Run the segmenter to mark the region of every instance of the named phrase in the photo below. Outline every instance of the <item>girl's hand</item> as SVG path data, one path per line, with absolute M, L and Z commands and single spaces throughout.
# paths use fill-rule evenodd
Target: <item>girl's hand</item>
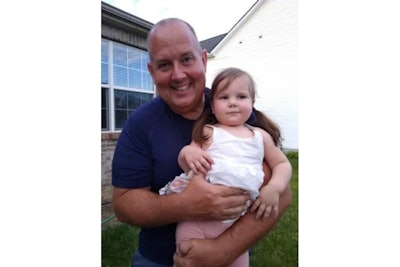
M 213 164 L 213 160 L 211 158 L 204 150 L 199 147 L 198 147 L 190 145 L 186 146 L 181 150 L 180 155 L 181 159 L 185 162 L 187 167 L 191 170 L 192 170 L 194 174 L 202 174 L 205 176 L 210 169 L 211 169 L 211 165 Z
M 260 194 L 256 200 L 253 203 L 250 209 L 250 212 L 254 212 L 257 211 L 256 214 L 256 219 L 266 219 L 272 215 L 276 216 L 278 215 L 279 197 L 279 192 L 274 187 L 267 184 L 268 185 L 264 186 L 260 189 Z

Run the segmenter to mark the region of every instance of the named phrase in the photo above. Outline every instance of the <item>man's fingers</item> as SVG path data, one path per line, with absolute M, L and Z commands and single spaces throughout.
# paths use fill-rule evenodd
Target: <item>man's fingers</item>
M 247 192 L 243 190 L 238 188 L 223 186 L 222 185 L 219 187 L 223 188 L 220 190 L 220 195 L 224 197 L 233 196 L 242 196 L 244 200 L 245 199 L 249 199 L 250 198 L 248 193 L 245 193 Z
M 260 204 L 260 203 L 259 199 L 256 199 L 253 204 L 252 204 L 250 209 L 249 210 L 251 213 L 255 211 L 256 211 Z
M 247 209 L 247 205 L 242 205 L 244 206 L 233 207 L 235 208 L 229 208 L 225 209 L 223 214 L 224 218 L 222 219 L 234 219 L 240 217 Z
M 187 255 L 187 254 L 190 250 L 190 246 L 188 241 L 182 241 L 181 243 L 177 243 L 176 246 L 177 247 L 176 252 L 178 255 L 179 256 L 183 257 Z
M 279 206 L 277 205 L 275 205 L 273 210 L 274 212 L 275 217 L 277 217 L 279 212 Z
M 191 248 L 190 241 L 182 241 L 181 243 L 177 243 L 176 246 L 176 251 L 173 257 L 174 263 L 174 267 L 178 267 L 185 266 L 184 261 L 185 263 L 185 258 L 183 257 L 187 256 L 187 255 Z

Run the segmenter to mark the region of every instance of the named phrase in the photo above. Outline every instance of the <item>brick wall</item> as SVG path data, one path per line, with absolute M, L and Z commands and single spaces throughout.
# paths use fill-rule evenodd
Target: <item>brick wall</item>
M 120 133 L 101 133 L 101 147 L 102 145 L 101 152 L 101 198 L 102 204 L 109 203 L 111 202 L 112 198 L 111 174 L 111 165 L 115 148 L 116 143 Z

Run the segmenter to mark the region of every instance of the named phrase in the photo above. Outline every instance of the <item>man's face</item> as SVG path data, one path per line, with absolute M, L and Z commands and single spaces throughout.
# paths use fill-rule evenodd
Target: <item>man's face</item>
M 170 22 L 158 27 L 150 38 L 150 44 L 151 61 L 148 65 L 149 72 L 151 73 L 153 80 L 159 94 L 176 113 L 183 115 L 194 112 L 203 107 L 203 94 L 205 86 L 205 76 L 207 56 L 206 51 L 201 51 L 193 34 L 187 26 L 180 22 Z

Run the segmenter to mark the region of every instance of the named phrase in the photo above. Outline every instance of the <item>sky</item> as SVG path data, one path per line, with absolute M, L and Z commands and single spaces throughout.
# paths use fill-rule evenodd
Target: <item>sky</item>
M 109 4 L 124 11 L 139 17 L 152 23 L 156 23 L 161 19 L 169 17 L 177 17 L 185 20 L 193 26 L 200 41 L 228 32 L 243 15 L 249 10 L 256 0 L 242 0 L 238 1 L 226 0 L 206 0 L 198 1 L 176 0 L 104 0 L 102 1 Z

